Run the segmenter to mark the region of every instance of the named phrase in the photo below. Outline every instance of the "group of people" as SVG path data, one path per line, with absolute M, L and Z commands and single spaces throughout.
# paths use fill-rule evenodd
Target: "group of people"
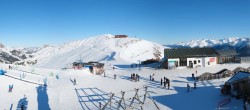
M 169 90 L 170 85 L 170 80 L 168 78 L 164 77 L 163 80 L 161 77 L 161 86 L 163 84 L 166 89 L 166 85 L 167 85 Z
M 21 73 L 20 75 L 20 79 L 23 80 L 26 76 L 26 74 L 25 73 Z
M 133 75 L 132 73 L 130 78 L 132 82 L 133 79 L 135 81 L 139 81 L 140 77 L 138 74 L 133 73 Z
M 194 81 L 194 87 L 192 88 L 196 89 L 196 82 L 197 78 L 195 76 L 193 72 L 192 74 L 192 78 Z M 191 91 L 190 90 L 190 86 L 188 82 L 187 84 L 187 92 Z M 197 77 L 197 69 L 195 72 L 195 73 Z
M 9 65 L 9 69 L 11 70 L 12 68 L 13 67 Z
M 188 82 L 187 84 L 187 92 L 191 91 L 190 90 L 190 86 Z M 196 89 L 197 88 L 196 85 L 196 81 L 194 81 L 194 87 L 192 88 Z

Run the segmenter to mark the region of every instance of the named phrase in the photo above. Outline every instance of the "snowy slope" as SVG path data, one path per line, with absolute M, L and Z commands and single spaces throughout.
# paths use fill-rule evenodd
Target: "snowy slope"
M 49 46 L 44 48 L 33 54 L 31 55 L 35 56 L 31 59 L 27 59 L 27 61 L 32 60 L 37 60 L 38 63 L 34 66 L 48 68 L 61 68 L 69 65 L 76 61 L 80 61 L 80 60 L 84 62 L 93 61 L 104 61 L 102 62 L 111 61 L 119 61 L 131 63 L 135 63 L 139 61 L 137 60 L 143 61 L 145 60 L 154 58 L 154 59 L 158 58 L 159 59 L 163 57 L 163 46 L 161 46 L 161 45 L 144 40 L 135 38 L 116 38 L 112 35 L 107 34 L 99 36 L 93 37 L 83 40 L 76 41 L 57 46 Z
M 193 80 L 189 78 L 193 72 L 198 71 L 197 75 L 207 72 L 215 73 L 225 68 L 232 70 L 238 66 L 246 68 L 249 67 L 249 63 L 241 64 L 229 64 L 189 69 L 189 68 L 172 70 L 157 70 L 150 68 L 142 67 L 140 71 L 138 69 L 128 68 L 117 69 L 105 68 L 106 73 L 106 77 L 92 74 L 87 71 L 89 70 L 59 70 L 35 68 L 27 66 L 13 66 L 16 70 L 9 70 L 8 65 L 0 64 L 0 67 L 7 71 L 6 75 L 18 76 L 23 73 L 27 74 L 24 79 L 20 80 L 0 75 L 1 84 L 0 85 L 1 88 L 0 93 L 0 110 L 10 109 L 11 110 L 20 110 L 20 105 L 24 100 L 27 101 L 26 105 L 28 110 L 99 110 L 99 102 L 103 107 L 105 103 L 107 103 L 111 92 L 115 94 L 115 96 L 112 100 L 112 108 L 110 108 L 109 104 L 106 110 L 115 110 L 118 106 L 117 102 L 121 99 L 121 91 L 126 91 L 125 96 L 125 100 L 128 107 L 132 100 L 131 99 L 135 94 L 134 88 L 140 88 L 138 94 L 142 102 L 145 91 L 141 88 L 144 86 L 148 86 L 149 93 L 161 110 L 212 110 L 217 109 L 217 104 L 225 99 L 230 98 L 232 101 L 228 104 L 222 107 L 221 109 L 234 110 L 243 110 L 242 101 L 225 95 L 221 95 L 220 88 L 229 78 L 225 78 L 206 81 L 200 82 L 202 81 L 197 82 L 197 89 L 193 89 Z M 155 106 L 147 96 L 146 102 L 143 106 L 143 110 L 157 110 Z M 22 80 L 27 80 L 36 82 L 40 82 L 45 76 L 48 80 L 48 86 L 41 86 L 25 82 Z M 170 89 L 164 88 L 160 83 L 160 79 L 164 77 L 170 78 Z M 136 82 L 128 80 L 132 72 L 140 75 L 140 81 Z M 132 107 L 138 107 L 131 110 L 141 110 L 141 106 L 136 106 L 137 101 L 136 100 Z M 8 92 L 9 85 L 14 85 L 13 92 Z M 155 81 L 150 81 L 148 76 L 154 74 Z M 186 84 L 189 83 L 191 87 L 189 92 L 187 92 Z M 71 79 L 76 79 L 77 85 L 73 85 Z M 55 74 L 59 74 L 59 79 L 55 78 Z M 32 71 L 38 75 L 27 73 Z M 113 78 L 114 74 L 118 75 L 116 79 Z M 53 76 L 49 75 L 53 72 Z M 28 72 L 21 72 L 26 71 Z

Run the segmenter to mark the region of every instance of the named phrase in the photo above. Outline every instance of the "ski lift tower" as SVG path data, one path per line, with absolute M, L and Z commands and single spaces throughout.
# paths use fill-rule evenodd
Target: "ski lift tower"
M 80 54 L 79 64 L 80 63 L 82 63 L 82 56 L 81 58 L 82 54 Z
M 141 61 L 139 60 L 137 60 L 138 64 L 138 70 L 140 70 Z

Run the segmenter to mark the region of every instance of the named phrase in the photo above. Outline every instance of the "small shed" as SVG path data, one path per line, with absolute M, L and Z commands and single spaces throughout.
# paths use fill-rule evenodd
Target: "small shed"
M 93 63 L 93 68 L 94 74 L 102 74 L 104 71 L 104 63 Z
M 231 91 L 229 91 L 232 96 L 237 96 L 239 97 L 246 96 L 250 97 L 250 73 L 248 72 L 238 71 L 240 72 L 238 72 L 225 83 L 225 86 L 229 86 L 230 90 Z
M 80 69 L 85 66 L 84 65 L 82 62 L 73 62 L 72 67 L 74 69 Z

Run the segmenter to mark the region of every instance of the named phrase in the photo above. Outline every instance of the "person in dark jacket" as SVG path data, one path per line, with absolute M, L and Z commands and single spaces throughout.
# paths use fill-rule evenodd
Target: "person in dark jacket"
M 189 84 L 187 82 L 187 92 L 189 92 L 189 88 L 190 88 Z
M 194 89 L 196 89 L 196 80 L 194 83 Z
M 170 86 L 170 80 L 168 78 L 167 82 L 168 86 L 168 90 Z
M 74 81 L 74 85 L 76 85 L 76 79 L 74 79 L 73 83 Z
M 161 77 L 161 84 L 162 86 L 162 82 L 163 82 Z

